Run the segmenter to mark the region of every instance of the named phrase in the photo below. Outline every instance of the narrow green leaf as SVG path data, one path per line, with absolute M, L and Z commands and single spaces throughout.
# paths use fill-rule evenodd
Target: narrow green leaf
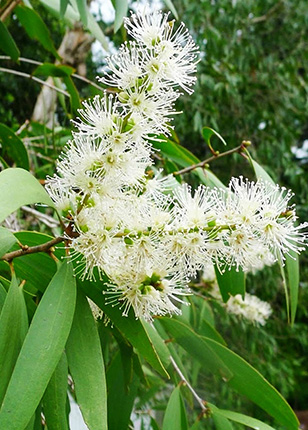
M 108 401 L 108 429 L 123 430 L 127 430 L 129 425 L 130 417 L 136 396 L 139 383 L 139 380 L 134 372 L 133 379 L 128 389 L 126 389 L 125 378 L 120 354 L 117 353 L 108 369 L 106 376 L 107 381 Z M 118 404 L 118 408 L 114 406 Z
M 32 74 L 32 75 L 36 76 L 41 75 L 45 76 L 62 77 L 67 77 L 74 73 L 75 69 L 72 67 L 65 65 L 57 65 L 49 63 L 44 63 L 36 68 Z
M 161 337 L 153 325 L 149 323 L 144 320 L 140 320 L 147 334 L 159 356 L 164 367 L 167 368 L 170 364 L 170 353 L 166 345 Z
M 230 377 L 224 377 L 224 379 L 229 385 L 240 393 L 246 396 L 289 430 L 297 430 L 299 424 L 296 416 L 286 401 L 280 394 L 261 374 L 242 358 L 224 346 L 208 338 L 200 337 L 187 326 L 173 319 L 162 318 L 163 325 L 167 328 L 167 330 L 184 349 L 198 359 L 205 363 L 208 369 L 221 373 L 220 362 L 228 369 Z M 211 356 L 208 351 L 216 355 L 218 361 L 215 369 L 211 360 Z M 196 348 L 199 342 L 199 349 Z
M 290 291 L 290 306 L 291 320 L 291 324 L 294 324 L 296 313 L 298 303 L 299 283 L 299 259 L 298 254 L 291 251 L 291 256 L 287 255 L 285 260 L 286 266 L 288 283 Z
M 219 409 L 213 405 L 212 406 L 209 402 L 208 405 L 211 409 L 213 413 L 214 416 L 218 416 L 227 419 L 244 425 L 252 429 L 259 430 L 275 430 L 274 428 L 265 423 L 261 422 L 261 421 L 251 417 L 244 415 L 243 414 L 231 411 Z
M 66 12 L 69 2 L 69 0 L 60 0 L 60 17 L 63 18 Z
M 20 207 L 24 205 L 36 203 L 42 203 L 54 208 L 54 204 L 53 202 L 47 193 L 37 180 L 28 171 L 18 168 L 4 169 L 0 174 L 0 193 L 1 197 L 0 216 L 0 222 L 4 220 L 9 215 Z
M 158 371 L 163 377 L 168 377 L 168 373 L 163 365 L 159 356 L 152 342 L 139 319 L 137 321 L 131 310 L 128 317 L 123 317 L 122 312 L 120 308 L 106 303 L 106 295 L 104 295 L 102 289 L 103 285 L 98 282 L 82 281 L 78 280 L 79 284 L 87 296 L 91 298 L 104 312 L 111 320 L 125 338 L 129 341 L 154 369 Z
M 187 325 L 172 318 L 158 318 L 167 331 L 176 341 L 183 348 L 203 365 L 206 363 L 206 368 L 210 371 L 221 375 L 225 380 L 232 379 L 233 374 L 220 357 L 208 344 L 206 340 L 207 338 L 200 336 L 196 333 Z
M 77 400 L 86 423 L 91 430 L 107 430 L 107 396 L 104 364 L 99 336 L 96 324 L 87 300 L 82 292 L 78 291 L 74 318 L 70 334 L 67 342 L 66 349 L 70 371 L 74 381 Z
M 0 226 L 0 257 L 2 257 L 5 253 L 9 251 L 14 244 L 15 244 L 17 240 L 13 233 L 9 230 L 5 228 Z
M 230 296 L 234 296 L 240 294 L 244 300 L 245 294 L 245 275 L 241 267 L 237 271 L 236 267 L 231 267 L 230 271 L 227 267 L 224 273 L 220 273 L 219 269 L 215 265 L 215 271 L 217 280 L 222 297 L 225 304 L 229 300 Z
M 76 112 L 78 108 L 81 108 L 79 95 L 75 85 L 74 84 L 70 76 L 62 78 L 64 83 L 65 83 L 68 93 L 69 91 L 70 97 L 71 107 L 73 112 Z
M 286 299 L 286 303 L 287 313 L 289 321 L 293 324 L 295 320 L 296 313 L 298 302 L 299 280 L 299 266 L 298 255 L 291 252 L 291 256 L 286 255 L 285 259 L 286 269 L 281 260 L 279 262 L 282 278 L 285 290 Z M 274 181 L 272 179 L 264 169 L 255 161 L 249 156 L 250 161 L 256 174 L 257 178 L 275 185 Z
M 7 294 L 6 290 L 3 286 L 1 282 L 0 283 L 0 313 L 1 313 L 4 303 L 6 299 Z
M 0 49 L 8 55 L 10 56 L 13 61 L 17 61 L 20 55 L 20 52 L 15 42 L 4 23 L 0 20 Z
M 183 400 L 180 392 L 180 388 L 181 387 L 177 386 L 172 393 L 168 402 L 165 414 L 164 416 L 162 430 L 188 430 L 188 425 L 187 420 L 186 413 Z
M 202 128 L 202 135 L 204 139 L 210 148 L 212 149 L 211 140 L 211 138 L 213 135 L 218 137 L 225 146 L 227 146 L 227 144 L 220 134 L 213 129 L 207 126 Z
M 3 124 L 0 124 L 0 136 L 1 152 L 1 156 L 9 163 L 15 163 L 17 167 L 20 167 L 29 170 L 29 160 L 27 151 L 22 141 L 10 128 Z
M 87 26 L 87 1 L 85 0 L 76 0 L 78 10 L 80 17 L 80 19 L 84 26 Z
M 112 0 L 115 10 L 115 14 L 114 31 L 115 33 L 119 30 L 122 25 L 123 21 L 123 18 L 127 15 L 128 7 L 128 1 L 126 0 Z
M 43 47 L 50 52 L 58 59 L 61 59 L 53 43 L 53 41 L 50 35 L 48 28 L 40 16 L 35 10 L 30 8 L 23 5 L 20 5 L 15 8 L 14 12 L 17 16 L 20 22 L 25 29 L 30 38 L 39 41 Z
M 171 0 L 163 0 L 168 10 L 169 9 L 177 20 L 178 19 L 179 19 L 177 11 Z
M 71 263 L 65 262 L 60 267 L 46 290 L 34 316 L 16 363 L 0 412 L 0 428 L 8 430 L 23 430 L 31 419 L 45 391 L 49 381 L 61 357 L 72 323 L 75 306 L 76 291 L 75 280 Z M 14 418 L 12 421 L 12 411 L 14 411 Z
M 233 427 L 229 420 L 223 416 L 218 414 L 217 415 L 215 411 L 212 411 L 212 418 L 214 422 L 216 430 L 233 430 Z
M 27 313 L 22 291 L 19 287 L 15 276 L 13 276 L 0 316 L 0 376 L 0 405 L 3 399 L 21 347 L 25 337 L 28 324 L 27 317 Z
M 45 419 L 48 429 L 49 430 L 68 430 L 68 419 L 66 407 L 68 383 L 68 368 L 67 359 L 65 353 L 63 352 L 55 370 L 49 382 L 43 397 L 43 407 Z

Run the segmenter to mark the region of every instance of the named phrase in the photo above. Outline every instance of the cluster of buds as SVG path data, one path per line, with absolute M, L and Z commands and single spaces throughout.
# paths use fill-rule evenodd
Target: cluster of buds
M 232 179 L 227 190 L 213 189 L 201 186 L 194 192 L 187 184 L 180 185 L 174 178 L 158 172 L 154 177 L 148 174 L 148 169 L 153 165 L 151 141 L 170 133 L 172 116 L 176 113 L 174 103 L 183 91 L 191 93 L 195 78 L 198 49 L 182 23 L 176 30 L 174 21 L 168 21 L 168 14 L 153 12 L 134 15 L 124 23 L 128 33 L 135 41 L 122 45 L 118 53 L 107 59 L 108 70 L 100 80 L 106 85 L 116 87 L 110 95 L 106 90 L 102 97 L 96 96 L 93 100 L 84 102 L 80 115 L 74 123 L 77 129 L 58 161 L 56 175 L 47 181 L 47 189 L 61 212 L 73 224 L 74 234 L 70 239 L 72 254 L 76 259 L 81 278 L 93 278 L 95 273 L 106 275 L 109 279 L 108 286 L 109 301 L 120 304 L 124 316 L 133 308 L 136 318 L 143 317 L 150 321 L 154 315 L 181 313 L 176 302 L 183 302 L 183 296 L 189 294 L 188 284 L 198 270 L 213 262 L 223 271 L 233 266 L 249 270 L 265 261 L 283 260 L 291 251 L 300 252 L 306 239 L 303 229 L 306 225 L 295 226 L 295 210 L 287 205 L 292 193 L 263 182 L 252 183 L 242 178 Z

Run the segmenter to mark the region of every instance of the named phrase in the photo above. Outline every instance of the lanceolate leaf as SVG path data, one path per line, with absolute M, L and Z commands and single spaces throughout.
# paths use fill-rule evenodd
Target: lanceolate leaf
M 299 268 L 298 255 L 294 253 L 290 255 L 292 256 L 286 255 L 285 258 L 285 266 L 283 266 L 282 261 L 279 261 L 282 277 L 285 288 L 286 299 L 288 318 L 290 314 L 291 323 L 293 324 L 295 320 L 296 313 L 298 301 L 299 279 Z M 274 181 L 272 179 L 264 169 L 255 161 L 250 157 L 249 158 L 258 179 L 262 179 L 263 181 L 268 182 L 274 185 Z
M 32 9 L 23 5 L 19 5 L 14 11 L 22 25 L 25 29 L 30 38 L 34 39 L 41 43 L 44 48 L 53 54 L 56 58 L 61 59 L 54 45 L 47 26 L 46 25 L 38 13 Z
M 44 63 L 36 68 L 32 74 L 36 76 L 40 75 L 58 77 L 67 77 L 71 75 L 75 71 L 72 67 L 65 65 L 57 65 L 49 63 Z
M 0 193 L 1 197 L 0 214 L 0 222 L 4 220 L 9 215 L 20 207 L 24 205 L 36 203 L 42 203 L 54 208 L 54 204 L 44 189 L 40 184 L 28 171 L 18 168 L 9 168 L 11 169 L 6 169 L 0 173 Z
M 0 257 L 4 255 L 6 252 L 10 250 L 10 249 L 16 242 L 17 241 L 13 233 L 9 230 L 5 228 L 0 226 Z
M 43 399 L 43 407 L 45 420 L 49 430 L 68 430 L 67 398 L 68 380 L 68 368 L 67 359 L 65 353 L 63 352 L 59 362 L 47 386 Z
M 17 283 L 16 277 L 12 276 L 12 281 L 3 306 L 0 317 L 0 400 L 0 404 L 1 404 L 17 359 L 18 355 L 26 334 L 28 324 L 27 313 L 22 290 Z
M 148 362 L 152 367 L 165 377 L 168 377 L 168 373 L 163 365 L 158 353 L 150 338 L 139 320 L 136 320 L 131 310 L 128 317 L 123 317 L 122 312 L 119 306 L 114 307 L 110 304 L 106 303 L 106 295 L 103 294 L 102 287 L 99 282 L 79 281 L 81 287 L 88 297 L 90 297 L 104 312 L 112 321 L 121 333 L 137 350 Z
M 76 0 L 78 10 L 80 17 L 80 19 L 84 26 L 87 26 L 87 1 L 85 0 Z
M 210 407 L 212 411 L 214 416 L 219 417 L 233 421 L 244 425 L 252 429 L 259 430 L 275 430 L 274 428 L 265 423 L 261 422 L 261 421 L 256 419 L 236 412 L 218 409 L 217 407 L 208 403 L 209 408 Z
M 1 156 L 10 164 L 15 163 L 16 166 L 29 170 L 29 163 L 28 154 L 26 149 L 22 141 L 10 128 L 3 124 L 0 124 L 0 134 L 1 152 Z
M 126 0 L 112 0 L 115 8 L 115 17 L 114 28 L 114 32 L 117 32 L 121 26 L 123 22 L 123 18 L 127 15 L 128 7 L 128 1 Z
M 168 402 L 164 417 L 162 430 L 188 430 L 188 426 L 185 408 L 184 405 L 179 386 L 177 386 L 172 393 Z
M 187 326 L 173 319 L 162 318 L 163 324 L 167 330 L 175 339 L 187 352 L 203 362 L 210 370 L 215 371 L 215 368 L 209 360 L 211 356 L 204 347 L 205 344 L 210 352 L 216 355 L 218 360 L 215 373 L 222 373 L 221 362 L 228 369 L 230 376 L 224 379 L 229 385 L 240 393 L 246 396 L 252 401 L 263 409 L 270 415 L 289 430 L 297 430 L 299 425 L 296 416 L 286 401 L 270 383 L 264 379 L 262 375 L 249 364 L 239 356 L 224 346 L 208 338 L 198 336 Z M 199 351 L 196 349 L 199 342 Z
M 18 358 L 0 410 L 0 428 L 8 430 L 23 430 L 27 425 L 35 411 L 44 393 L 50 379 L 54 372 L 63 352 L 66 341 L 68 337 L 74 315 L 76 292 L 75 280 L 71 263 L 64 262 L 61 266 L 49 285 L 36 311 Z M 12 411 L 14 411 L 14 419 L 12 419 Z
M 17 61 L 19 57 L 20 53 L 20 52 L 15 42 L 4 23 L 0 20 L 0 41 L 1 41 L 0 45 L 0 49 L 10 56 L 13 61 Z
M 67 343 L 66 349 L 70 371 L 74 381 L 77 400 L 86 423 L 91 430 L 107 430 L 107 396 L 104 364 L 99 336 L 96 323 L 93 317 L 88 301 L 82 292 L 78 290 L 75 314 L 70 334 Z
M 215 271 L 217 280 L 222 297 L 224 302 L 228 301 L 230 297 L 239 294 L 244 298 L 245 294 L 245 275 L 242 269 L 240 267 L 237 271 L 236 267 L 231 267 L 230 271 L 227 267 L 224 273 L 220 273 L 219 269 L 215 265 Z

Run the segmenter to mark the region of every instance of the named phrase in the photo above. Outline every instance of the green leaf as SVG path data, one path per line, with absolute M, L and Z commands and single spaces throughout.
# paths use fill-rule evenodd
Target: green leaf
M 25 337 L 28 325 L 27 313 L 22 290 L 17 283 L 16 277 L 13 276 L 0 316 L 0 372 L 1 376 L 0 381 L 0 405 L 4 397 L 8 385 L 21 347 Z
M 15 42 L 4 23 L 0 20 L 0 38 L 1 42 L 0 47 L 6 54 L 10 56 L 13 61 L 17 61 L 20 55 L 20 52 Z
M 166 411 L 164 416 L 162 430 L 188 430 L 188 425 L 187 420 L 186 413 L 183 400 L 180 392 L 180 388 L 181 387 L 177 386 L 172 393 L 168 402 L 166 409 Z
M 73 82 L 71 77 L 66 77 L 62 79 L 65 84 L 68 92 L 69 92 L 70 96 L 71 107 L 73 112 L 76 112 L 78 108 L 81 108 L 79 95 L 75 85 Z
M 44 63 L 36 68 L 32 74 L 32 75 L 36 76 L 40 75 L 58 77 L 67 77 L 74 73 L 75 69 L 69 66 L 65 65 L 57 65 L 49 63 Z
M 137 391 L 139 384 L 139 380 L 134 372 L 133 379 L 128 390 L 125 389 L 125 378 L 120 354 L 118 352 L 114 358 L 109 367 L 106 375 L 108 395 L 108 429 L 123 430 L 127 430 L 129 425 L 130 417 L 134 402 L 137 395 Z M 118 408 L 114 406 L 118 404 Z
M 214 135 L 218 137 L 226 147 L 227 145 L 227 144 L 220 134 L 213 129 L 209 127 L 203 127 L 202 130 L 202 135 L 204 139 L 208 145 L 211 150 L 213 150 L 211 143 L 211 137 Z
M 225 374 L 224 379 L 229 385 L 240 393 L 246 396 L 289 430 L 297 430 L 299 424 L 296 416 L 286 401 L 280 394 L 261 374 L 242 358 L 224 346 L 208 338 L 200 337 L 187 326 L 173 319 L 162 318 L 162 321 L 167 330 L 175 339 L 189 354 L 205 363 L 207 368 L 222 374 Z M 216 366 L 212 365 L 213 353 L 217 358 Z M 230 375 L 226 377 L 225 367 Z M 222 368 L 220 362 L 224 367 Z
M 228 367 L 221 359 L 206 341 L 207 338 L 200 336 L 196 333 L 187 325 L 172 318 L 159 318 L 159 320 L 165 328 L 175 339 L 177 343 L 187 351 L 190 355 L 199 360 L 202 365 L 206 364 L 206 368 L 212 372 L 220 374 L 226 381 L 233 376 L 233 374 Z
M 292 325 L 295 320 L 296 312 L 298 303 L 299 281 L 299 266 L 298 255 L 291 251 L 290 254 L 292 255 L 286 255 L 285 258 L 286 270 L 281 259 L 279 262 L 282 278 L 285 290 L 286 300 L 286 305 L 288 318 L 291 322 Z M 255 161 L 249 156 L 250 161 L 256 174 L 257 178 L 269 183 L 275 185 L 274 181 L 272 179 L 264 169 Z
M 45 419 L 48 429 L 49 430 L 68 430 L 67 400 L 68 378 L 68 368 L 67 359 L 65 353 L 63 352 L 55 370 L 47 386 L 43 399 L 43 407 Z
M 30 38 L 36 40 L 41 43 L 43 47 L 54 55 L 57 59 L 61 59 L 54 45 L 47 26 L 46 25 L 38 13 L 34 10 L 30 8 L 23 5 L 18 5 L 14 10 L 20 22 L 25 29 Z
M 60 18 L 61 16 L 62 20 L 66 12 L 69 2 L 69 0 L 60 0 Z
M 107 430 L 107 396 L 104 364 L 99 336 L 96 323 L 93 317 L 88 301 L 82 292 L 78 291 L 74 318 L 70 334 L 67 342 L 66 349 L 70 371 L 74 381 L 77 400 L 86 423 L 91 430 Z
M 34 413 L 44 393 L 50 379 L 61 357 L 72 324 L 75 306 L 76 291 L 75 280 L 71 263 L 65 262 L 60 267 L 46 290 L 34 316 L 16 363 L 0 412 L 0 428 L 8 430 L 23 430 L 26 426 Z M 14 418 L 12 421 L 12 411 L 14 411 Z
M 222 410 L 209 403 L 208 404 L 208 405 L 212 411 L 214 416 L 219 416 L 233 421 L 244 425 L 252 429 L 259 430 L 275 430 L 274 428 L 254 418 L 235 412 L 226 410 Z
M 291 256 L 287 255 L 285 260 L 286 266 L 287 276 L 290 293 L 290 302 L 291 320 L 291 324 L 294 324 L 296 313 L 298 303 L 299 283 L 299 259 L 298 254 L 294 253 L 295 252 L 290 251 Z
M 104 295 L 102 289 L 103 285 L 98 282 L 82 281 L 78 280 L 79 284 L 87 296 L 97 304 L 112 321 L 124 338 L 128 340 L 146 360 L 149 364 L 163 376 L 168 378 L 168 374 L 162 363 L 160 357 L 140 320 L 137 321 L 131 310 L 128 317 L 123 317 L 122 312 L 120 308 L 106 303 L 106 295 Z
M 0 226 L 0 257 L 1 257 L 10 250 L 12 246 L 16 243 L 17 240 L 13 233 L 9 230 L 5 228 Z
M 149 323 L 144 320 L 140 320 L 144 328 L 156 351 L 159 356 L 161 361 L 165 368 L 167 368 L 170 364 L 170 353 L 165 343 L 159 334 L 154 326 L 154 325 Z
M 171 0 L 163 0 L 168 10 L 169 9 L 177 20 L 178 19 L 179 19 L 177 11 Z
M 225 304 L 229 300 L 230 296 L 234 296 L 240 294 L 244 300 L 245 292 L 245 275 L 241 267 L 237 270 L 235 266 L 230 269 L 227 268 L 224 273 L 220 273 L 219 269 L 215 266 L 215 271 L 217 280 L 222 297 Z
M 27 281 L 24 288 L 26 290 L 31 290 L 44 292 L 48 284 L 49 284 L 57 269 L 55 261 L 46 253 L 35 253 L 20 257 L 14 260 L 14 265 L 15 271 L 18 277 Z M 36 246 L 45 243 L 54 238 L 53 237 L 42 233 L 28 231 L 24 232 L 18 232 L 14 234 L 23 245 Z M 62 249 L 55 251 L 55 255 L 60 259 L 64 254 L 63 245 L 59 244 Z M 16 245 L 13 249 L 20 249 Z
M 2 284 L 1 282 L 0 285 L 0 313 L 1 313 L 4 303 L 6 299 L 7 294 L 6 290 Z
M 115 14 L 114 31 L 115 33 L 119 30 L 122 25 L 123 21 L 123 18 L 127 15 L 128 7 L 128 1 L 126 0 L 112 0 L 115 10 Z
M 85 0 L 76 0 L 78 10 L 80 17 L 80 19 L 84 26 L 87 26 L 87 16 L 88 18 L 87 9 L 87 1 Z
M 183 168 L 199 163 L 201 161 L 187 149 L 175 142 L 169 139 L 165 140 L 160 142 L 154 141 L 152 143 L 154 148 L 160 150 L 162 154 L 176 163 Z M 191 172 L 196 175 L 202 183 L 210 187 L 225 188 L 224 184 L 208 169 L 197 168 Z
M 29 170 L 29 160 L 27 151 L 22 141 L 10 128 L 3 124 L 0 124 L 0 133 L 1 155 L 7 162 L 11 161 L 15 163 L 17 167 L 20 167 Z
M 233 427 L 229 420 L 223 416 L 218 414 L 217 415 L 215 411 L 212 411 L 212 416 L 215 426 L 216 430 L 233 430 Z
M 11 169 L 6 169 L 0 173 L 0 193 L 1 197 L 0 216 L 0 223 L 9 215 L 20 207 L 24 205 L 38 203 L 42 203 L 54 208 L 54 204 L 53 202 L 47 193 L 37 180 L 28 171 L 18 168 L 9 168 Z

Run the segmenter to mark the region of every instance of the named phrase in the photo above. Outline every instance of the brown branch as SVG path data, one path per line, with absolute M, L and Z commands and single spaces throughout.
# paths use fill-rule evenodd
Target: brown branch
M 14 9 L 20 2 L 20 0 L 14 0 L 10 2 L 5 6 L 5 8 L 1 14 L 0 19 L 3 23 L 6 19 Z
M 230 155 L 234 153 L 242 153 L 246 148 L 247 147 L 251 145 L 251 141 L 243 141 L 242 144 L 234 148 L 224 152 L 220 153 L 216 153 L 212 156 L 198 163 L 189 166 L 181 170 L 174 172 L 173 173 L 174 176 L 178 176 L 189 172 L 198 168 L 204 168 L 208 165 L 207 164 L 217 159 Z
M 51 252 L 51 250 L 55 245 L 64 241 L 66 239 L 63 237 L 57 237 L 45 243 L 38 245 L 30 247 L 26 245 L 23 246 L 22 249 L 17 250 L 6 254 L 1 257 L 0 260 L 3 260 L 8 262 L 9 263 L 15 258 L 35 253 L 42 252 Z

